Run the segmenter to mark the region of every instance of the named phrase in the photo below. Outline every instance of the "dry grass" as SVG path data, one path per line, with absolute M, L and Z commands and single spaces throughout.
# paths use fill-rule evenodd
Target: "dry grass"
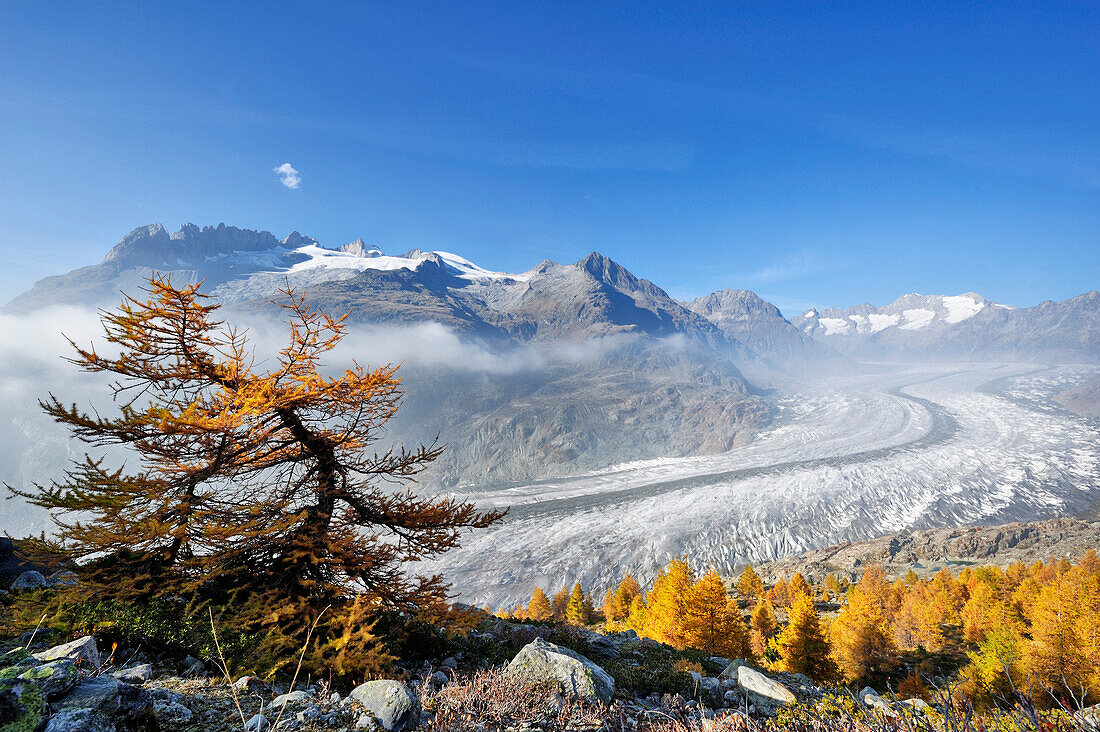
M 538 724 L 539 728 L 550 731 L 605 729 L 607 710 L 577 702 L 563 699 L 547 684 L 533 684 L 522 678 L 511 676 L 499 669 L 479 672 L 436 691 L 427 682 L 422 685 L 421 704 L 425 709 L 434 713 L 434 717 L 422 728 L 427 732 L 466 732 L 472 729 L 495 732 Z
M 614 732 L 1097 732 L 1065 712 L 1040 712 L 1023 698 L 1015 705 L 980 714 L 967 704 L 958 702 L 951 694 L 942 694 L 935 704 L 925 712 L 900 704 L 888 714 L 863 706 L 851 697 L 828 697 L 820 703 L 789 708 L 776 718 L 755 719 L 733 710 L 718 710 L 713 719 L 698 719 L 698 713 L 680 704 L 662 710 L 644 711 L 632 720 L 618 701 L 610 706 L 594 706 L 562 699 L 549 685 L 536 685 L 498 669 L 479 672 L 436 691 L 425 681 L 421 697 L 424 708 L 435 715 L 423 728 L 424 732 L 504 732 L 508 730 L 536 729 L 557 732 L 588 730 Z

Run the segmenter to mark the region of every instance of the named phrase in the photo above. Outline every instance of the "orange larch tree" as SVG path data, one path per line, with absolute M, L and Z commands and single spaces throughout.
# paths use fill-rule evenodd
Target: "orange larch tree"
M 792 673 L 803 673 L 820 682 L 832 681 L 836 674 L 836 667 L 829 654 L 829 646 L 817 615 L 813 599 L 805 593 L 797 593 L 794 598 L 788 616 L 788 624 L 779 636 L 777 643 L 780 653 L 782 669 Z
M 688 592 L 695 581 L 695 573 L 684 559 L 677 558 L 672 560 L 667 566 L 659 571 L 649 592 L 646 597 L 644 619 L 644 635 L 679 648 L 685 647 L 687 643 L 684 633 L 684 622 Z
M 748 632 L 735 600 L 728 597 L 726 586 L 716 571 L 711 569 L 690 588 L 686 600 L 683 633 L 685 642 L 710 654 L 734 658 L 747 656 L 749 652 Z
M 761 658 L 768 652 L 768 642 L 778 634 L 779 626 L 773 606 L 767 598 L 761 597 L 757 601 L 751 615 L 750 624 L 750 643 L 753 654 Z
M 345 337 L 345 322 L 312 308 L 287 288 L 278 299 L 289 324 L 289 343 L 270 359 L 258 359 L 247 336 L 216 319 L 217 306 L 200 293 L 199 283 L 176 288 L 166 276 L 153 275 L 145 301 L 127 296 L 118 310 L 103 313 L 104 336 L 111 354 L 74 343 L 71 361 L 85 371 L 110 375 L 118 414 L 89 413 L 52 395 L 41 404 L 47 413 L 93 447 L 121 446 L 137 457 L 138 469 L 109 469 L 103 459 L 87 457 L 70 469 L 66 480 L 21 494 L 52 512 L 61 542 L 83 566 L 84 580 L 100 594 L 124 600 L 181 594 L 224 604 L 235 601 L 278 623 L 306 622 L 318 607 L 355 598 L 398 609 L 414 609 L 446 598 L 447 587 L 441 577 L 409 575 L 405 564 L 434 556 L 458 545 L 461 530 L 490 526 L 502 516 L 450 498 L 420 498 L 408 483 L 442 452 L 437 445 L 374 451 L 383 427 L 398 409 L 401 392 L 395 365 L 369 370 L 357 364 L 334 377 L 323 374 L 320 360 Z
M 552 618 L 553 614 L 548 597 L 541 587 L 536 586 L 533 592 L 525 613 L 525 617 L 530 620 L 541 621 L 545 621 Z

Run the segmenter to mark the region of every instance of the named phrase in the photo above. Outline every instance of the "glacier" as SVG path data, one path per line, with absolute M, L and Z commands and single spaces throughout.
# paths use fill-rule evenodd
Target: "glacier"
M 974 364 L 880 366 L 876 373 L 796 383 L 780 399 L 776 422 L 748 445 L 720 455 L 640 461 L 572 477 L 487 489 L 470 486 L 455 494 L 484 506 L 512 507 L 503 524 L 467 536 L 462 547 L 415 569 L 442 572 L 465 602 L 501 607 L 527 600 L 536 584 L 551 589 L 579 580 L 598 595 L 629 570 L 645 582 L 672 556 L 687 555 L 699 568 L 712 567 L 729 576 L 745 564 L 906 529 L 1038 519 L 1081 511 L 1100 496 L 1100 425 L 1058 407 L 1047 395 L 1089 368 Z

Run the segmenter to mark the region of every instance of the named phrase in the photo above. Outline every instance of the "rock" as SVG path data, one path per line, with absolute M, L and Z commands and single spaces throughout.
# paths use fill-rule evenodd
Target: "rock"
M 717 678 L 709 677 L 703 677 L 699 683 L 699 699 L 712 706 L 717 706 L 721 704 L 723 699 L 723 690 L 720 682 Z
M 40 661 L 50 661 L 62 658 L 69 658 L 76 662 L 82 670 L 91 672 L 100 669 L 101 659 L 94 637 L 90 636 L 85 636 L 74 641 L 53 647 L 47 650 L 33 655 Z
M 75 664 L 71 659 L 63 658 L 38 666 L 27 669 L 18 678 L 35 683 L 44 696 L 49 700 L 55 699 L 67 693 L 76 686 L 79 680 L 79 672 Z
M 20 679 L 7 678 L 0 680 L 0 728 L 17 732 L 24 730 L 30 732 L 41 727 L 48 713 L 46 699 L 36 684 Z
M 267 718 L 261 714 L 256 714 L 245 723 L 244 730 L 246 732 L 264 732 L 269 729 L 270 724 Z
M 370 732 L 375 732 L 381 729 L 376 719 L 370 713 L 364 713 L 358 717 L 355 726 L 355 730 L 367 730 Z
M 10 586 L 10 591 L 21 591 L 41 588 L 46 586 L 47 582 L 46 578 L 41 572 L 34 570 L 29 570 L 21 573 Z
M 556 681 L 565 696 L 595 702 L 610 703 L 615 690 L 615 680 L 598 665 L 573 651 L 537 638 L 522 649 L 507 667 L 507 673 L 521 674 L 538 681 L 547 680 Z
M 441 688 L 447 686 L 450 682 L 450 677 L 445 673 L 441 671 L 436 671 L 429 679 L 430 683 L 437 688 Z
M 743 659 L 735 659 L 729 663 L 723 671 L 719 674 L 719 678 L 727 678 L 735 680 L 738 678 L 738 669 L 742 666 L 746 665 L 748 663 Z
M 457 668 L 459 662 L 453 657 L 447 657 L 441 664 L 442 667 L 452 669 Z
M 205 664 L 201 660 L 189 655 L 183 660 L 185 674 L 192 676 L 198 676 L 204 674 L 206 670 Z
M 119 682 L 118 689 L 118 696 L 119 706 L 116 716 L 116 721 L 122 722 L 125 729 L 132 731 L 143 730 L 155 732 L 158 728 L 153 697 L 145 690 L 138 686 Z
M 380 680 L 365 683 L 357 687 L 349 694 L 349 698 L 362 705 L 367 712 L 374 717 L 382 728 L 388 732 L 397 732 L 415 727 L 420 721 L 420 704 L 414 695 L 401 683 L 388 680 Z
M 296 690 L 291 692 L 277 696 L 272 701 L 269 707 L 275 709 L 282 709 L 284 705 L 289 706 L 295 706 L 311 702 L 313 697 L 310 693 L 300 690 Z
M 23 572 L 34 569 L 42 570 L 46 568 L 25 560 L 16 552 L 14 542 L 10 537 L 0 537 L 0 584 L 7 588 Z
M 20 646 L 30 647 L 32 644 L 37 646 L 46 644 L 55 636 L 59 633 L 52 628 L 44 627 L 40 627 L 33 630 L 25 632 L 20 636 L 19 640 Z
M 779 682 L 774 680 L 747 666 L 743 665 L 737 669 L 738 684 L 744 689 L 760 696 L 785 704 L 797 702 L 795 695 L 785 686 Z
M 192 720 L 193 714 L 192 710 L 185 706 L 175 701 L 156 701 L 153 708 L 158 719 L 164 719 L 175 722 L 188 722 Z
M 252 676 L 243 676 L 234 681 L 234 688 L 239 691 L 256 693 L 270 691 L 270 685 L 258 677 Z
M 165 688 L 154 687 L 148 691 L 149 695 L 156 701 L 179 703 L 183 701 L 184 697 L 181 693 Z
M 153 673 L 153 668 L 151 664 L 141 664 L 129 668 L 114 672 L 112 676 L 119 680 L 129 684 L 142 684 L 152 679 Z
M 1073 719 L 1081 725 L 1081 727 L 1090 732 L 1095 732 L 1100 731 L 1100 703 L 1080 710 L 1073 714 Z
M 120 682 L 111 677 L 103 676 L 87 679 L 81 682 L 65 696 L 53 703 L 54 710 L 69 709 L 92 709 L 111 717 L 120 711 Z
M 920 698 L 911 698 L 903 701 L 902 703 L 914 709 L 922 711 L 929 711 L 932 707 L 926 701 Z
M 621 652 L 617 644 L 608 636 L 592 632 L 586 633 L 586 639 L 592 650 L 599 654 L 611 659 L 619 659 L 621 656 Z
M 52 716 L 44 732 L 116 732 L 116 727 L 107 717 L 100 713 L 90 709 L 64 709 Z
M 5 667 L 24 664 L 29 661 L 31 665 L 37 665 L 38 660 L 34 658 L 32 653 L 24 648 L 18 647 L 5 652 L 0 658 L 0 667 Z

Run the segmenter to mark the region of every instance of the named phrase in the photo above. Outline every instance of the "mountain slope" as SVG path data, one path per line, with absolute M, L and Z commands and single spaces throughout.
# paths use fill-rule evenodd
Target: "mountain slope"
M 1043 521 L 1010 523 L 1001 525 L 905 531 L 876 538 L 842 544 L 758 565 L 755 569 L 766 579 L 788 578 L 798 571 L 811 580 L 820 581 L 830 572 L 855 579 L 870 563 L 882 564 L 890 577 L 900 577 L 913 568 L 919 575 L 927 576 L 944 567 L 955 569 L 971 564 L 1006 566 L 1017 561 L 1029 563 L 1063 557 L 1077 559 L 1087 550 L 1100 545 L 1100 521 L 1057 518 Z
M 222 314 L 233 323 L 266 324 L 274 310 L 270 301 L 288 281 L 297 293 L 332 313 L 350 312 L 355 356 L 368 363 L 389 358 L 385 341 L 401 341 L 414 356 L 401 369 L 408 395 L 387 437 L 397 442 L 432 441 L 437 435 L 450 447 L 423 482 L 439 489 L 470 481 L 493 483 L 573 473 L 627 460 L 723 451 L 743 442 L 770 418 L 771 409 L 742 376 L 734 359 L 752 355 L 712 323 L 669 297 L 662 289 L 596 252 L 573 264 L 544 263 L 524 274 L 489 271 L 453 253 L 413 251 L 392 257 L 360 240 L 332 249 L 294 231 L 281 241 L 270 233 L 225 226 L 199 228 L 189 224 L 172 234 L 156 224 L 131 231 L 100 263 L 41 281 L 7 305 L 6 312 L 22 314 L 54 305 L 115 307 L 123 290 L 136 295 L 154 270 L 170 274 L 177 283 L 205 280 L 210 293 L 228 309 Z M 441 347 L 449 349 L 447 361 L 423 354 Z
M 720 328 L 725 335 L 740 342 L 757 354 L 780 368 L 796 373 L 851 365 L 850 361 L 792 325 L 780 312 L 778 308 L 750 291 L 728 289 L 709 294 L 686 303 L 688 309 L 706 318 Z
M 1031 308 L 1016 308 L 995 303 L 975 293 L 952 296 L 905 295 L 888 306 L 878 307 L 866 304 L 844 309 L 811 310 L 791 320 L 802 332 L 853 358 L 868 360 L 963 360 L 986 361 L 1094 362 L 1100 355 L 1100 293 L 1090 292 L 1063 302 L 1045 302 Z

